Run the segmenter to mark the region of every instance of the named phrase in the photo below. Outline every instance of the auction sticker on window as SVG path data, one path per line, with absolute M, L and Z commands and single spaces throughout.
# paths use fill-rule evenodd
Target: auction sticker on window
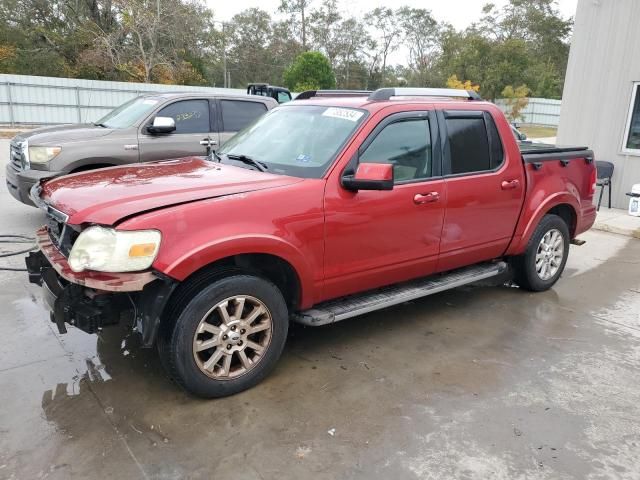
M 334 107 L 329 107 L 321 114 L 324 116 L 345 119 L 354 122 L 358 121 L 363 114 L 363 112 L 351 109 Z

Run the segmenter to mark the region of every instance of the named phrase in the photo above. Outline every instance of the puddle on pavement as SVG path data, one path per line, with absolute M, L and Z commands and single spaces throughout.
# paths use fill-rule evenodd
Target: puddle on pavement
M 58 366 L 53 375 L 49 371 L 46 381 L 53 388 L 45 393 L 49 399 L 63 391 L 70 396 L 81 394 L 82 382 L 110 382 L 113 378 L 113 371 L 117 371 L 125 363 L 136 362 L 139 354 L 145 355 L 141 348 L 138 336 L 130 330 L 129 325 L 119 325 L 105 330 L 97 334 L 88 334 L 73 327 L 68 327 L 68 333 L 61 335 L 57 333 L 57 327 L 49 319 L 49 310 L 36 294 L 17 299 L 12 302 L 20 322 L 27 330 L 24 341 L 28 342 L 35 336 L 45 336 L 51 340 L 42 358 L 54 358 L 64 356 L 67 360 L 57 362 Z M 21 368 L 18 364 L 13 368 Z

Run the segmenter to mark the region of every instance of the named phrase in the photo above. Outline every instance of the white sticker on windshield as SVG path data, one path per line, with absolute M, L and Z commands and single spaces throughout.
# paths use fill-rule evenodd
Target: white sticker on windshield
M 142 103 L 148 105 L 154 105 L 158 103 L 158 100 L 148 99 L 144 99 Z
M 329 107 L 324 111 L 322 115 L 330 117 L 339 118 L 355 122 L 363 115 L 363 112 L 351 109 L 334 107 Z

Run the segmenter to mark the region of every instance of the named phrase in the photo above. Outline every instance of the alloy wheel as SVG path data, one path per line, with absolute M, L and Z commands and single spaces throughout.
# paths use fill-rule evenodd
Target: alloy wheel
M 200 370 L 208 376 L 217 380 L 229 380 L 244 375 L 256 366 L 264 356 L 271 340 L 273 325 L 271 313 L 267 307 L 258 299 L 252 296 L 241 295 L 227 298 L 219 302 L 205 314 L 198 324 L 193 341 L 193 353 L 195 361 Z
M 551 229 L 545 233 L 540 242 L 537 249 L 535 259 L 535 266 L 537 274 L 541 280 L 547 281 L 556 275 L 562 264 L 564 253 L 564 239 L 560 231 L 556 229 Z

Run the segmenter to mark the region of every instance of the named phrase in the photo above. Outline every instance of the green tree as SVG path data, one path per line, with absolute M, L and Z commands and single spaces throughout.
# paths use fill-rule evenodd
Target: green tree
M 387 62 L 388 56 L 398 48 L 401 31 L 399 23 L 394 11 L 390 8 L 378 7 L 365 15 L 365 22 L 373 28 L 377 35 L 378 39 L 372 46 L 377 47 L 377 51 L 372 56 L 372 61 L 371 72 L 374 73 L 378 63 L 381 62 L 381 84 L 385 84 Z
M 524 118 L 522 112 L 529 102 L 528 96 L 530 92 L 529 88 L 524 84 L 515 88 L 510 85 L 506 86 L 501 93 L 502 97 L 506 100 L 506 104 L 508 108 L 507 117 L 511 122 L 515 122 L 523 118 Z
M 264 11 L 258 8 L 251 8 L 236 14 L 226 26 L 228 44 L 227 49 L 227 67 L 231 72 L 232 84 L 243 86 L 251 82 L 265 82 L 270 81 L 272 65 L 270 59 L 269 45 L 272 37 L 272 26 L 269 15 Z
M 307 50 L 308 13 L 312 0 L 282 0 L 279 9 L 281 12 L 293 15 L 292 20 L 292 24 L 296 26 L 299 30 L 301 35 L 301 42 L 303 50 Z M 300 15 L 299 20 L 294 15 Z
M 434 82 L 434 68 L 439 55 L 439 41 L 440 26 L 428 9 L 402 7 L 395 13 L 402 29 L 401 35 L 404 45 L 409 51 L 408 63 L 411 70 L 407 83 L 414 86 L 428 86 Z
M 335 75 L 327 58 L 321 52 L 308 51 L 299 55 L 294 62 L 284 73 L 283 79 L 286 86 L 290 89 L 296 91 L 300 91 L 303 89 L 331 89 L 335 88 Z

